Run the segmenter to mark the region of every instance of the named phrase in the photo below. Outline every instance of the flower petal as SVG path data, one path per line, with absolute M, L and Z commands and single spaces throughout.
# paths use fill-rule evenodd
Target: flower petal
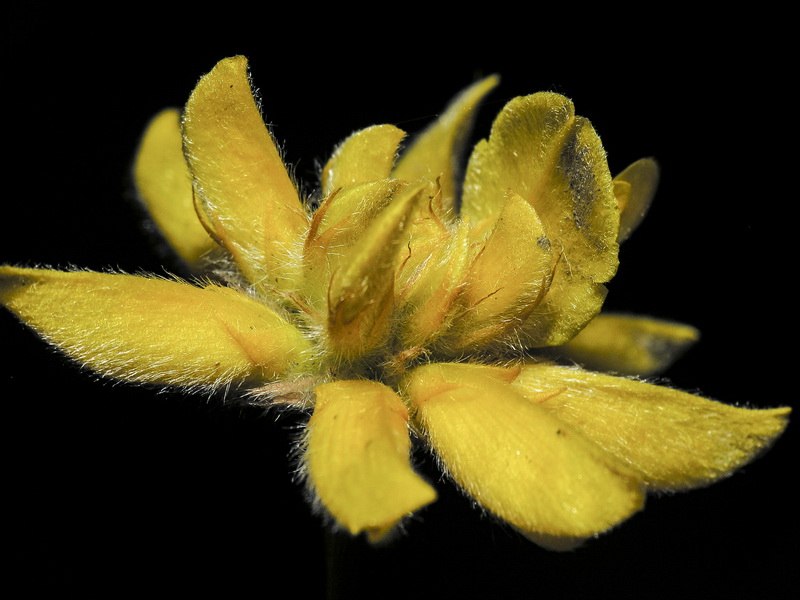
M 390 313 L 393 303 L 394 267 L 400 243 L 404 238 L 406 222 L 426 184 L 421 183 L 414 186 L 409 186 L 397 195 L 390 205 L 378 215 L 359 240 L 345 252 L 340 268 L 331 277 L 328 293 L 328 307 L 327 330 L 331 348 L 342 357 L 353 358 L 369 351 L 384 339 L 388 331 Z
M 294 250 L 308 224 L 308 218 L 273 140 L 263 121 L 253 96 L 247 72 L 247 60 L 238 56 L 220 61 L 213 70 L 201 79 L 192 93 L 185 109 L 183 123 L 184 147 L 188 164 L 194 179 L 195 190 L 220 242 L 226 247 L 247 279 L 257 285 L 284 289 L 292 285 L 297 267 L 292 258 Z
M 498 340 L 508 330 L 519 325 L 540 303 L 548 290 L 555 261 L 541 221 L 532 205 L 511 191 L 508 198 L 479 254 L 471 266 L 461 298 L 466 311 L 454 324 L 454 332 L 447 336 L 446 343 L 454 353 L 488 344 L 493 340 Z
M 536 312 L 530 316 L 521 333 L 526 344 L 533 346 L 558 345 L 568 340 L 599 312 L 605 293 L 603 285 L 615 274 L 617 265 L 619 210 L 601 141 L 587 120 L 575 115 L 572 103 L 562 96 L 550 93 L 540 93 L 510 101 L 496 119 L 489 139 L 477 144 L 468 164 L 463 193 L 462 213 L 477 223 L 497 215 L 506 203 L 509 189 L 532 205 L 542 222 L 545 235 L 553 245 L 553 254 L 562 256 L 550 290 Z
M 620 206 L 620 226 L 618 242 L 623 242 L 640 224 L 647 212 L 657 189 L 660 175 L 660 170 L 656 161 L 650 158 L 645 158 L 634 162 L 614 178 L 614 192 Z
M 404 348 L 420 348 L 443 335 L 458 312 L 457 300 L 467 275 L 471 255 L 469 228 L 464 222 L 452 233 L 443 227 L 441 232 L 434 232 L 432 227 L 419 226 L 412 228 L 409 250 L 400 269 L 400 281 L 402 286 L 397 295 L 400 310 L 403 316 L 399 321 L 399 337 Z
M 339 145 L 323 169 L 322 174 L 323 195 L 327 196 L 337 188 L 388 178 L 393 167 L 399 145 L 405 134 L 402 130 L 391 125 L 377 125 L 355 132 Z
M 577 431 L 526 399 L 514 388 L 499 377 L 496 368 L 458 364 L 430 364 L 411 371 L 404 381 L 404 388 L 417 410 L 415 417 L 429 441 L 454 479 L 480 504 L 524 532 L 546 538 L 584 538 L 606 530 L 640 509 L 644 499 L 640 477 L 586 439 Z M 509 374 L 512 378 L 517 372 L 510 368 Z
M 393 173 L 395 177 L 411 181 L 423 178 L 433 181 L 439 178 L 444 206 L 447 211 L 452 211 L 455 205 L 457 195 L 455 174 L 459 167 L 460 152 L 468 136 L 475 114 L 477 105 L 499 82 L 499 77 L 494 75 L 477 82 L 460 93 L 450 104 L 445 111 L 436 121 L 414 140 L 410 147 L 405 151 Z
M 174 109 L 168 109 L 158 114 L 147 127 L 136 156 L 134 171 L 136 186 L 141 198 L 162 234 L 181 258 L 194 268 L 198 268 L 200 259 L 217 246 L 198 219 L 194 203 L 191 176 L 183 154 L 179 112 Z
M 337 189 L 329 195 L 314 214 L 303 248 L 303 276 L 299 287 L 309 305 L 318 308 L 325 301 L 331 276 L 346 259 L 347 250 L 362 236 L 367 228 L 382 211 L 407 187 L 404 182 L 394 179 L 383 179 Z
M 353 534 L 365 531 L 374 540 L 383 536 L 403 517 L 436 499 L 436 492 L 414 472 L 409 463 L 410 441 L 407 423 L 407 410 L 400 397 L 385 385 L 371 381 L 353 380 L 322 384 L 315 388 L 316 401 L 314 413 L 309 423 L 305 462 L 309 479 L 321 503 L 340 524 Z
M 78 362 L 104 375 L 128 381 L 195 387 L 217 387 L 241 380 L 271 380 L 290 373 L 304 361 L 309 344 L 297 329 L 267 307 L 232 289 L 212 285 L 202 288 L 175 281 L 126 275 L 0 267 L 0 300 L 34 330 Z
M 524 366 L 512 385 L 530 401 L 579 431 L 598 446 L 642 474 L 647 485 L 660 490 L 692 488 L 725 477 L 766 449 L 785 428 L 790 409 L 752 410 L 726 405 L 673 389 L 632 380 L 546 363 L 532 363 Z
M 674 362 L 685 350 L 699 339 L 699 331 L 688 325 L 639 316 L 607 313 L 598 315 L 574 338 L 564 345 L 553 348 L 553 352 L 558 356 L 572 360 L 591 370 L 612 371 L 622 375 L 650 376 L 662 371 Z
M 394 201 L 400 191 L 407 187 L 406 183 L 396 179 L 382 179 L 344 187 L 328 196 L 314 215 L 314 221 L 320 221 L 312 224 L 312 232 L 316 228 L 315 235 L 326 243 L 331 252 L 333 260 L 343 252 L 343 248 L 351 247 L 364 233 L 382 211 Z M 310 243 L 314 243 L 316 239 L 309 234 Z

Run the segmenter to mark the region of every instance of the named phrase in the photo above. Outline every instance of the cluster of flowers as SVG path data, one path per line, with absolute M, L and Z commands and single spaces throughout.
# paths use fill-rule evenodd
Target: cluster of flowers
M 784 429 L 789 409 L 746 410 L 638 380 L 664 368 L 698 335 L 692 327 L 641 317 L 600 313 L 607 284 L 617 269 L 618 245 L 638 226 L 654 193 L 659 171 L 653 160 L 640 160 L 612 179 L 598 134 L 565 97 L 548 92 L 512 99 L 498 115 L 489 138 L 476 144 L 461 182 L 456 180 L 458 154 L 478 103 L 498 82 L 491 76 L 460 93 L 438 120 L 397 155 L 405 132 L 388 124 L 356 132 L 340 144 L 322 170 L 319 198 L 301 198 L 262 119 L 242 56 L 223 60 L 199 81 L 182 113 L 173 109 L 156 116 L 143 138 L 134 171 L 140 194 L 167 240 L 199 276 L 196 281 L 112 273 L 0 267 L 0 301 L 59 350 L 97 372 L 119 380 L 208 391 L 237 387 L 252 403 L 289 405 L 311 413 L 303 443 L 303 472 L 320 508 L 346 530 L 380 540 L 408 515 L 436 499 L 434 488 L 414 471 L 409 455 L 413 436 L 427 443 L 451 478 L 480 505 L 544 547 L 563 550 L 610 528 L 642 508 L 647 490 L 674 490 L 703 485 L 725 476 L 767 447 Z

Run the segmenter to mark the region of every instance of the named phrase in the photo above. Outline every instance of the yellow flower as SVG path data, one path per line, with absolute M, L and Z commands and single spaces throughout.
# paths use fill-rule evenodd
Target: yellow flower
M 350 135 L 322 169 L 319 197 L 301 199 L 253 98 L 244 57 L 225 59 L 199 81 L 183 112 L 168 110 L 153 119 L 138 151 L 135 172 L 139 192 L 165 237 L 199 276 L 194 283 L 164 277 L 0 267 L 0 300 L 45 339 L 83 365 L 115 379 L 202 391 L 240 389 L 253 404 L 286 404 L 312 413 L 303 441 L 303 470 L 320 508 L 344 529 L 380 540 L 403 518 L 436 499 L 435 490 L 415 472 L 410 461 L 411 438 L 419 437 L 433 449 L 445 471 L 480 505 L 544 547 L 566 549 L 623 521 L 642 507 L 646 491 L 687 489 L 724 477 L 766 448 L 784 429 L 789 409 L 753 410 L 733 407 L 635 379 L 585 370 L 574 365 L 626 375 L 650 375 L 663 369 L 698 335 L 692 327 L 641 317 L 599 314 L 609 281 L 616 271 L 618 246 L 639 224 L 655 191 L 659 172 L 653 160 L 638 161 L 612 180 L 598 135 L 567 98 L 547 92 L 514 99 L 499 113 L 489 137 L 474 148 L 460 183 L 456 161 L 477 104 L 498 82 L 491 76 L 458 95 L 444 114 L 396 159 L 404 133 L 391 125 L 373 126 Z

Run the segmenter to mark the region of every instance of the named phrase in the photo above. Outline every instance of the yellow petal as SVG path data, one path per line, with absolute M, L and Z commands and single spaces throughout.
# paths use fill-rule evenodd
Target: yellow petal
M 322 239 L 326 240 L 331 254 L 338 257 L 361 236 L 377 217 L 397 196 L 400 191 L 406 187 L 406 183 L 396 179 L 382 179 L 345 187 L 329 195 L 314 215 L 315 220 L 320 216 L 316 234 Z
M 511 191 L 508 200 L 502 209 L 487 240 L 471 267 L 461 299 L 466 311 L 455 323 L 453 334 L 448 336 L 447 343 L 456 352 L 468 348 L 487 344 L 498 339 L 508 330 L 518 326 L 541 302 L 549 287 L 554 263 L 551 245 L 545 234 L 542 223 L 533 207 Z
M 314 214 L 303 248 L 303 276 L 301 284 L 301 290 L 310 305 L 317 306 L 326 299 L 331 274 L 347 261 L 348 249 L 363 235 L 367 228 L 375 219 L 398 195 L 407 186 L 404 182 L 394 179 L 385 179 L 359 184 L 335 190 L 325 200 Z
M 354 535 L 364 530 L 374 540 L 383 536 L 402 518 L 436 499 L 436 492 L 414 472 L 409 463 L 410 441 L 407 423 L 407 410 L 400 397 L 385 385 L 371 381 L 339 381 L 320 385 L 315 389 L 316 405 L 309 426 L 305 458 L 308 477 L 322 504 L 338 522 Z
M 660 171 L 657 162 L 649 157 L 634 162 L 614 178 L 615 192 L 620 205 L 620 226 L 618 242 L 624 241 L 638 227 L 648 210 L 656 191 L 660 175 Z
M 553 254 L 561 257 L 550 290 L 536 315 L 531 315 L 522 332 L 524 342 L 532 346 L 556 345 L 568 340 L 599 312 L 605 293 L 602 284 L 614 275 L 617 265 L 619 210 L 601 141 L 587 120 L 575 115 L 572 103 L 564 97 L 548 92 L 530 96 L 517 98 L 508 103 L 495 121 L 490 138 L 479 143 L 470 158 L 465 179 L 462 212 L 477 223 L 500 213 L 511 190 L 532 205 L 542 222 L 547 239 L 551 241 Z
M 785 427 L 790 409 L 752 410 L 726 405 L 673 389 L 628 379 L 545 363 L 525 365 L 512 385 L 532 402 L 579 431 L 598 446 L 642 474 L 646 483 L 656 489 L 683 489 L 706 484 L 730 474 L 769 446 Z
M 442 188 L 443 201 L 446 210 L 453 210 L 456 196 L 456 186 L 455 175 L 459 167 L 458 163 L 460 151 L 468 136 L 478 104 L 499 82 L 499 77 L 494 75 L 477 82 L 459 94 L 436 121 L 418 137 L 402 156 L 394 172 L 394 176 L 411 181 L 423 178 L 433 181 L 439 177 Z
M 598 281 L 607 281 L 616 271 L 616 260 L 619 211 L 602 144 L 588 120 L 575 115 L 572 103 L 565 97 L 551 93 L 539 93 L 529 96 L 516 98 L 507 104 L 494 122 L 490 138 L 479 143 L 470 158 L 465 180 L 462 212 L 477 222 L 498 213 L 506 203 L 507 190 L 512 190 L 531 204 L 543 222 L 548 238 L 561 244 L 571 262 L 578 262 L 585 272 Z
M 234 290 L 213 285 L 201 288 L 180 282 L 126 275 L 0 267 L 0 300 L 39 334 L 77 361 L 104 375 L 128 381 L 195 387 L 216 387 L 245 379 L 264 381 L 286 375 L 304 362 L 310 346 L 298 330 L 267 307 Z
M 404 348 L 420 348 L 446 333 L 450 323 L 459 311 L 456 301 L 463 287 L 469 265 L 470 249 L 469 226 L 464 222 L 452 234 L 446 229 L 430 239 L 418 234 L 418 228 L 412 228 L 409 255 L 401 255 L 404 259 L 403 266 L 412 273 L 403 273 L 402 299 L 400 327 L 399 335 Z
M 659 320 L 648 317 L 618 314 L 600 314 L 594 319 L 574 338 L 564 345 L 552 349 L 557 355 L 574 361 L 591 370 L 610 371 L 623 375 L 649 376 L 664 370 L 699 338 L 699 331 L 689 325 Z
M 359 241 L 346 251 L 340 269 L 333 274 L 328 293 L 328 336 L 332 349 L 342 357 L 352 358 L 367 352 L 383 341 L 388 331 L 390 313 L 393 301 L 394 267 L 400 243 L 404 238 L 404 226 L 426 184 L 422 183 L 403 190 L 366 230 Z
M 181 258 L 194 268 L 198 267 L 201 258 L 217 246 L 201 224 L 195 211 L 191 177 L 183 154 L 179 112 L 174 109 L 168 109 L 158 114 L 147 127 L 136 156 L 134 171 L 136 186 L 141 198 L 162 234 Z
M 513 387 L 499 378 L 494 367 L 484 374 L 479 366 L 455 364 L 430 364 L 411 371 L 402 384 L 417 411 L 415 416 L 427 438 L 456 482 L 480 504 L 524 532 L 551 538 L 584 538 L 606 530 L 640 509 L 643 503 L 641 480 L 633 472 L 591 443 L 577 431 L 526 399 Z
M 284 289 L 290 286 L 296 277 L 294 257 L 295 248 L 308 224 L 308 219 L 274 142 L 262 119 L 251 90 L 245 57 L 238 56 L 220 61 L 196 86 L 185 108 L 183 126 L 185 153 L 194 181 L 195 191 L 210 221 L 217 239 L 225 246 L 249 281 L 260 286 Z
M 338 147 L 323 169 L 322 174 L 323 195 L 327 195 L 338 188 L 388 178 L 391 172 L 400 142 L 405 135 L 403 131 L 391 125 L 379 125 L 360 130 L 349 137 Z

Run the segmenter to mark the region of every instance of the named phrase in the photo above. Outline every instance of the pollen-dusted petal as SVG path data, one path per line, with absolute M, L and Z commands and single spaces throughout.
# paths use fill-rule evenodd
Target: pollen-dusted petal
M 188 164 L 194 179 L 194 189 L 219 241 L 225 246 L 249 281 L 261 286 L 283 289 L 289 286 L 296 275 L 292 257 L 308 223 L 308 219 L 276 146 L 263 121 L 253 96 L 247 72 L 247 61 L 243 56 L 221 60 L 211 72 L 201 78 L 191 95 L 185 109 L 183 123 L 184 147 Z
M 499 82 L 499 77 L 494 75 L 477 82 L 459 94 L 450 104 L 442 115 L 414 141 L 402 156 L 394 172 L 394 176 L 411 181 L 426 178 L 432 181 L 439 178 L 442 186 L 442 195 L 446 209 L 453 210 L 457 192 L 455 175 L 458 170 L 458 163 L 463 146 L 469 134 L 478 104 Z
M 355 132 L 339 145 L 324 167 L 322 173 L 323 194 L 327 195 L 337 188 L 368 182 L 389 177 L 397 154 L 399 144 L 405 135 L 403 131 L 393 125 L 377 125 Z
M 623 242 L 640 224 L 648 210 L 657 188 L 661 171 L 656 161 L 650 158 L 645 158 L 634 162 L 614 178 L 614 191 L 620 206 L 620 226 L 618 242 Z
M 642 474 L 647 485 L 660 490 L 684 489 L 706 484 L 731 474 L 733 470 L 748 462 L 769 446 L 785 428 L 790 408 L 752 410 L 726 405 L 677 390 L 629 379 L 546 363 L 531 363 L 523 367 L 519 376 L 512 385 L 530 401 L 579 431 L 598 446 Z
M 454 333 L 448 336 L 447 342 L 454 351 L 488 344 L 498 339 L 509 329 L 520 325 L 542 300 L 548 290 L 555 260 L 541 221 L 533 207 L 518 195 L 510 191 L 508 200 L 502 209 L 488 238 L 471 266 L 460 301 L 464 304 L 464 313 L 454 324 Z
M 553 348 L 554 354 L 574 361 L 591 370 L 612 371 L 621 375 L 649 376 L 659 373 L 668 367 L 686 350 L 699 339 L 699 330 L 688 325 L 641 316 L 607 313 L 598 315 L 574 338 L 564 345 Z
M 309 479 L 322 504 L 338 522 L 354 535 L 365 530 L 372 539 L 380 538 L 405 516 L 435 500 L 436 492 L 414 472 L 409 463 L 410 444 L 407 410 L 400 397 L 385 385 L 373 381 L 351 380 L 323 384 L 315 388 L 316 401 L 314 413 L 309 422 L 305 461 Z
M 602 144 L 588 120 L 575 115 L 572 102 L 560 95 L 551 93 L 539 93 L 516 98 L 508 103 L 495 120 L 489 140 L 479 142 L 470 158 L 465 179 L 462 212 L 477 222 L 498 213 L 505 204 L 509 189 L 522 197 L 535 208 L 543 223 L 549 238 L 560 243 L 564 252 L 590 276 L 599 281 L 607 281 L 616 271 L 617 238 L 619 219 L 619 211 Z
M 588 120 L 575 115 L 572 103 L 562 96 L 550 93 L 540 93 L 510 101 L 496 119 L 489 140 L 484 140 L 477 145 L 469 161 L 464 186 L 462 213 L 478 223 L 499 213 L 507 201 L 509 189 L 533 205 L 542 222 L 546 237 L 551 242 L 554 255 L 561 256 L 550 290 L 538 313 L 531 316 L 522 331 L 523 341 L 532 346 L 556 345 L 564 342 L 577 333 L 599 310 L 605 293 L 602 284 L 612 277 L 617 267 L 619 210 L 603 148 L 597 135 Z
M 181 258 L 193 267 L 197 267 L 201 258 L 217 246 L 202 225 L 195 211 L 191 177 L 183 154 L 179 112 L 173 108 L 157 114 L 147 127 L 137 153 L 134 168 L 136 186 L 140 196 L 162 234 Z
M 328 307 L 327 332 L 331 348 L 341 356 L 351 358 L 369 351 L 382 341 L 387 334 L 390 314 L 393 302 L 394 266 L 400 243 L 404 238 L 406 222 L 426 184 L 421 183 L 403 190 L 384 211 L 379 214 L 355 244 L 346 250 L 338 270 L 332 275 L 328 292 Z
M 0 267 L 0 300 L 39 334 L 77 361 L 104 375 L 129 381 L 185 386 L 214 387 L 242 380 L 272 380 L 298 368 L 306 359 L 310 345 L 296 328 L 267 307 L 232 289 L 212 285 L 202 288 L 176 281 L 125 275 Z
M 415 417 L 426 437 L 451 475 L 478 503 L 524 532 L 552 538 L 583 538 L 605 531 L 640 509 L 644 498 L 640 477 L 590 442 L 576 430 L 526 399 L 508 383 L 502 381 L 493 373 L 486 375 L 473 365 L 433 364 L 418 367 L 406 376 L 403 386 L 416 410 Z

